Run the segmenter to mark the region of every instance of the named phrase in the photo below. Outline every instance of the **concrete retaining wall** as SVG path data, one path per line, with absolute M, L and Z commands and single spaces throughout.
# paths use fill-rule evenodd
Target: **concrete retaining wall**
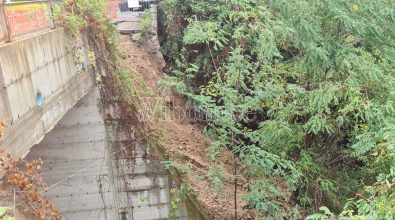
M 0 46 L 0 119 L 9 118 L 10 124 L 6 129 L 2 140 L 0 140 L 0 146 L 5 146 L 6 150 L 12 153 L 16 156 L 23 156 L 27 154 L 32 146 L 40 141 L 47 132 L 51 130 L 70 108 L 76 104 L 78 100 L 88 93 L 95 83 L 92 71 L 88 70 L 84 71 L 78 71 L 73 56 L 74 51 L 71 47 L 72 43 L 66 41 L 66 36 L 63 29 L 56 29 Z M 87 54 L 87 50 L 82 48 L 78 50 L 82 58 L 78 61 L 77 65 L 87 67 L 89 62 Z M 43 98 L 43 103 L 41 107 L 37 105 L 36 97 L 39 91 Z

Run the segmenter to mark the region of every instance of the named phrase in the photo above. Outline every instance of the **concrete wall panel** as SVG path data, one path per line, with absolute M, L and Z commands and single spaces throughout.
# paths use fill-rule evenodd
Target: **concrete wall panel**
M 11 118 L 11 113 L 9 109 L 9 103 L 7 94 L 5 89 L 2 88 L 2 86 L 0 86 L 0 119 Z
M 0 119 L 10 118 L 12 117 L 11 114 L 8 97 L 7 92 L 5 88 L 3 75 L 2 70 L 2 63 L 0 59 Z
M 16 82 L 9 85 L 6 90 L 9 98 L 9 102 L 11 110 L 12 116 L 12 121 L 14 122 L 25 116 L 26 113 L 34 107 L 35 94 L 33 92 L 33 87 L 30 76 L 25 78 L 22 78 Z
M 8 117 L 13 121 L 6 129 L 4 136 L 0 143 L 1 146 L 6 146 L 7 150 L 17 156 L 22 156 L 26 155 L 32 146 L 40 141 L 48 131 L 50 131 L 61 118 L 85 95 L 92 89 L 95 83 L 93 75 L 89 70 L 77 74 L 72 55 L 70 46 L 72 42 L 67 42 L 65 33 L 63 29 L 57 29 L 5 44 L 0 46 L 0 119 Z M 41 107 L 36 104 L 36 97 L 39 90 L 44 98 Z

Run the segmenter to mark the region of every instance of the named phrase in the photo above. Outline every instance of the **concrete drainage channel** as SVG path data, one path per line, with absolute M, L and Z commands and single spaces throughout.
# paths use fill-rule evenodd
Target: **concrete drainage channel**
M 34 146 L 26 159 L 35 159 L 40 157 L 44 162 L 42 174 L 49 187 L 48 197 L 60 210 L 63 219 L 106 220 L 110 219 L 129 220 L 158 219 L 169 219 L 170 209 L 171 209 L 170 192 L 175 185 L 166 171 L 158 160 L 152 154 L 144 141 L 135 139 L 133 130 L 120 113 L 120 108 L 117 102 L 112 103 L 101 112 L 100 95 L 96 87 L 62 118 L 57 125 L 38 145 Z M 177 219 L 196 219 L 200 218 L 189 202 L 185 201 L 180 203 L 177 213 Z
M 179 219 L 202 219 L 201 215 L 189 200 L 182 201 L 178 205 L 177 210 L 172 210 L 174 205 L 170 194 L 177 186 L 175 182 L 168 173 L 150 148 L 145 140 L 137 138 L 133 126 L 139 126 L 130 124 L 130 120 L 123 110 L 119 102 L 112 100 L 107 100 L 104 108 L 106 120 L 108 144 L 112 158 L 110 165 L 113 186 L 115 206 L 116 206 L 121 220 L 132 219 L 169 219 L 172 211 L 177 214 L 172 218 Z M 117 26 L 121 34 L 129 35 L 133 41 L 133 35 L 140 34 L 142 29 L 139 26 L 143 12 L 134 12 L 128 11 L 119 13 Z M 153 18 L 156 22 L 156 6 L 151 12 Z M 157 26 L 155 21 L 152 26 Z
M 41 157 L 44 162 L 42 174 L 49 187 L 48 197 L 60 210 L 63 219 L 116 219 L 116 213 L 113 204 L 113 193 L 111 185 L 109 161 L 110 157 L 108 149 L 104 120 L 97 104 L 100 97 L 99 91 L 96 87 L 83 98 L 60 120 L 52 131 L 48 133 L 40 143 L 32 148 L 30 152 L 27 156 L 27 160 L 33 160 Z
M 203 219 L 190 201 L 186 200 L 179 203 L 175 211 L 171 199 L 171 191 L 177 187 L 171 177 L 152 153 L 145 141 L 136 139 L 132 125 L 128 123 L 128 119 L 124 118 L 119 102 L 112 100 L 107 100 L 105 105 L 101 103 L 99 89 L 96 87 L 83 98 L 61 119 L 53 130 L 37 145 L 33 147 L 26 158 L 31 160 L 41 158 L 44 162 L 42 174 L 49 187 L 48 197 L 60 210 L 63 219 L 106 220 L 115 219 L 124 220 L 169 219 L 172 211 L 176 213 L 175 219 Z M 127 18 L 132 20 L 136 18 Z
M 144 140 L 136 139 L 132 125 L 128 124 L 128 119 L 121 115 L 121 108 L 118 102 L 110 102 L 108 107 L 105 107 L 107 134 L 109 142 L 110 155 L 113 155 L 110 164 L 114 196 L 115 205 L 121 220 L 132 219 L 169 219 L 170 209 L 171 209 L 170 192 L 175 185 L 164 168 L 151 152 Z M 186 206 L 181 204 L 177 213 L 177 219 L 189 219 Z

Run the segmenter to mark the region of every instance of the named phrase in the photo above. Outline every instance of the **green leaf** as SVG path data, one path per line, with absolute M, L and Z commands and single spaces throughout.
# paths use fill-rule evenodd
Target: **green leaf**
M 329 216 L 334 214 L 326 207 L 324 206 L 322 207 L 321 207 L 318 209 L 324 213 L 324 214 Z
M 11 208 L 7 207 L 0 207 L 0 216 L 4 215 L 7 211 L 11 210 Z
M 14 217 L 7 215 L 3 217 L 2 220 L 16 220 Z

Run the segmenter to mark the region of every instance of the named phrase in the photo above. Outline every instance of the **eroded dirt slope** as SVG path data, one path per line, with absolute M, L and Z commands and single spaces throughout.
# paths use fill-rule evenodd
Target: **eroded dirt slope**
M 202 126 L 196 123 L 192 115 L 193 111 L 185 107 L 185 100 L 171 91 L 164 91 L 160 89 L 159 82 L 161 78 L 165 76 L 162 70 L 165 64 L 159 50 L 158 44 L 150 34 L 147 33 L 142 35 L 142 42 L 133 42 L 129 36 L 123 36 L 120 45 L 122 55 L 132 72 L 131 77 L 134 82 L 137 96 L 135 103 L 138 109 L 139 121 L 136 122 L 140 129 L 143 136 L 147 136 L 165 155 L 161 155 L 164 159 L 172 161 L 184 168 L 188 166 L 187 171 L 178 169 L 178 173 L 183 181 L 186 181 L 196 195 L 196 199 L 200 206 L 208 212 L 210 218 L 221 219 L 230 219 L 234 218 L 235 208 L 234 197 L 235 199 L 235 189 L 234 172 L 241 173 L 244 168 L 238 161 L 235 167 L 234 158 L 231 152 L 223 150 L 224 157 L 218 159 L 224 166 L 224 187 L 219 194 L 209 187 L 210 180 L 207 176 L 210 165 L 210 160 L 206 150 L 211 145 L 211 140 L 202 133 Z M 239 196 L 246 193 L 245 185 L 246 181 L 242 177 L 238 177 L 236 187 L 236 191 L 238 217 L 245 219 L 252 218 L 243 208 L 246 204 Z

